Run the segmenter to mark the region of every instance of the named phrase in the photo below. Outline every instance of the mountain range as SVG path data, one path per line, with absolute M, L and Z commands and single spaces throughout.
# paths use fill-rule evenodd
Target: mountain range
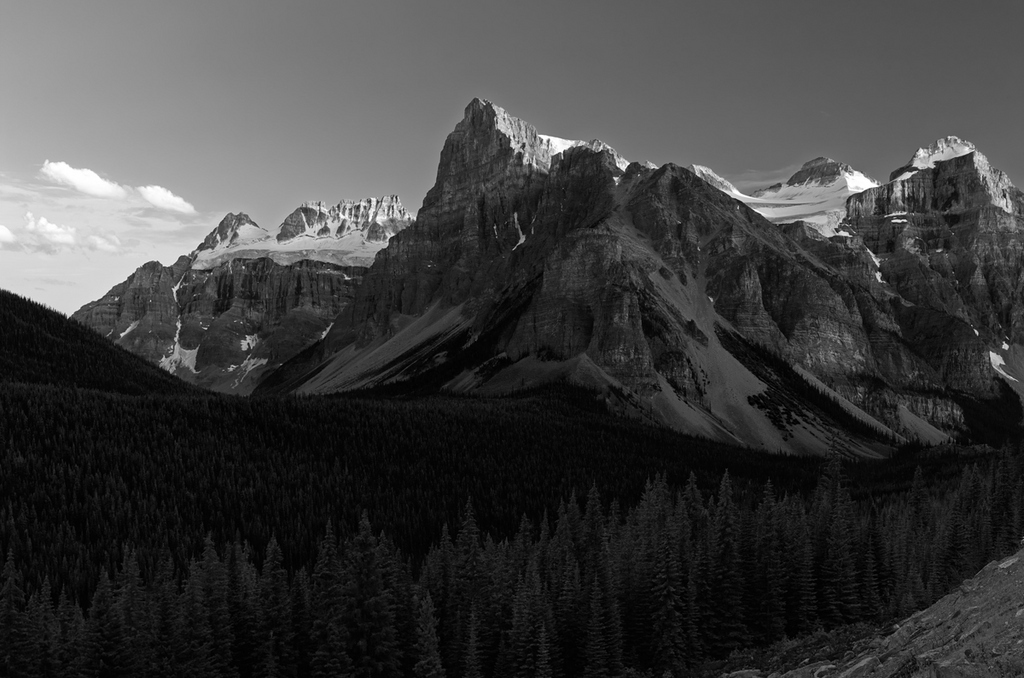
M 226 392 L 330 393 L 370 389 L 397 394 L 444 391 L 488 396 L 564 379 L 589 388 L 613 411 L 712 439 L 772 451 L 880 457 L 907 441 L 938 443 L 954 439 L 994 442 L 1019 426 L 1024 360 L 1021 329 L 1024 195 L 971 144 L 952 136 L 920 149 L 883 184 L 830 157 L 813 158 L 785 183 L 745 195 L 707 167 L 630 163 L 602 141 L 576 141 L 547 136 L 490 102 L 475 99 L 444 144 L 434 184 L 414 220 L 395 196 L 336 204 L 304 203 L 272 233 L 242 214 L 229 214 L 196 250 L 167 267 L 151 261 L 73 317 L 140 356 L 195 384 Z

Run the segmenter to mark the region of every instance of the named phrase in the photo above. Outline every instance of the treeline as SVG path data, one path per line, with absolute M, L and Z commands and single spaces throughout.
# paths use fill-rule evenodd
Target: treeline
M 76 389 L 0 384 L 0 555 L 13 549 L 34 588 L 46 577 L 85 603 L 103 571 L 120 564 L 125 543 L 134 545 L 144 576 L 152 576 L 161 551 L 168 548 L 179 569 L 200 551 L 207 533 L 219 544 L 239 539 L 251 545 L 259 565 L 271 536 L 276 534 L 290 570 L 311 563 L 329 521 L 338 534 L 351 534 L 365 509 L 407 555 L 421 561 L 445 522 L 454 524 L 466 499 L 472 496 L 483 528 L 502 538 L 513 534 L 523 513 L 537 519 L 574 492 L 582 496 L 593 483 L 628 507 L 639 499 L 647 479 L 664 472 L 672 483 L 683 484 L 692 471 L 705 491 L 712 490 L 728 466 L 741 492 L 756 493 L 767 476 L 790 492 L 809 493 L 817 479 L 818 461 L 776 457 L 705 442 L 609 416 L 590 394 L 570 389 L 545 390 L 513 399 L 437 398 L 407 401 L 337 398 L 131 397 Z
M 67 592 L 47 580 L 37 587 L 27 586 L 18 552 L 9 550 L 0 583 L 0 670 L 6 676 L 355 676 L 604 678 L 632 672 L 683 675 L 705 659 L 725 656 L 733 650 L 858 621 L 880 622 L 927 605 L 984 563 L 1015 548 L 1024 515 L 1021 467 L 1016 458 L 1007 453 L 985 470 L 972 464 L 946 492 L 929 492 L 919 472 L 910 490 L 880 505 L 851 499 L 838 461 L 827 466 L 810 498 L 778 494 L 769 482 L 757 502 L 738 502 L 728 472 L 722 476 L 717 492 L 705 497 L 694 478 L 675 491 L 660 477 L 649 483 L 633 510 L 603 504 L 595 486 L 582 507 L 573 496 L 536 525 L 524 517 L 513 538 L 497 541 L 480 530 L 472 505 L 467 503 L 453 538 L 447 528 L 415 574 L 405 556 L 363 516 L 354 534 L 338 541 L 331 527 L 319 541 L 315 561 L 289 569 L 276 538 L 269 541 L 261 564 L 246 544 L 206 539 L 201 552 L 182 570 L 164 548 L 150 577 L 143 574 L 137 553 L 129 549 L 117 567 L 103 573 L 84 613 Z
M 43 305 L 7 291 L 0 291 L 0 382 L 74 386 L 134 395 L 150 393 L 179 394 L 198 393 L 199 389 L 192 387 L 125 350 L 78 322 L 71 320 Z

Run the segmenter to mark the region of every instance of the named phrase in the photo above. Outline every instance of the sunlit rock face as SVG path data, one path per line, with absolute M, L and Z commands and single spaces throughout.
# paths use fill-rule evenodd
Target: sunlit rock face
M 669 165 L 656 168 L 626 161 L 602 142 L 576 142 L 548 137 L 491 103 L 475 99 L 443 146 L 436 179 L 413 225 L 396 235 L 379 255 L 324 341 L 283 367 L 266 383 L 275 390 L 321 393 L 384 385 L 401 390 L 404 383 L 483 393 L 521 388 L 557 375 L 607 387 L 625 402 L 624 408 L 691 432 L 768 449 L 822 451 L 838 425 L 793 390 L 794 379 L 804 380 L 892 439 L 922 438 L 933 442 L 965 433 L 965 416 L 952 391 L 993 398 L 1004 375 L 993 367 L 990 336 L 977 333 L 958 305 L 934 306 L 902 296 L 901 284 L 889 279 L 890 262 L 863 221 L 861 203 L 887 188 L 865 178 L 848 217 L 828 235 L 816 223 L 771 224 L 706 172 Z M 864 176 L 824 157 L 807 164 L 793 180 L 804 187 Z M 761 346 L 796 371 L 782 376 L 750 346 Z M 847 449 L 855 455 L 877 452 L 886 446 L 850 439 Z M 948 160 L 918 172 L 948 172 Z M 781 414 L 773 399 L 787 402 Z
M 322 339 L 337 315 L 347 306 L 369 263 L 390 237 L 414 221 L 395 195 L 356 201 L 346 200 L 331 206 L 321 202 L 305 203 L 288 216 L 274 234 L 259 226 L 246 213 L 228 214 L 191 255 L 182 257 L 168 268 L 157 262 L 148 262 L 102 298 L 83 307 L 72 316 L 117 343 L 186 380 L 221 392 L 250 393 L 263 375 Z
M 905 439 L 938 442 L 970 434 L 973 403 L 996 403 L 1024 380 L 1024 352 L 1019 352 L 1021 194 L 967 142 L 949 141 L 921 151 L 884 186 L 827 157 L 808 162 L 787 185 L 794 191 L 824 187 L 844 200 L 839 221 L 774 223 L 702 168 L 630 163 L 604 143 L 549 137 L 490 102 L 474 99 L 442 147 L 437 176 L 414 221 L 392 197 L 337 203 L 305 202 L 271 233 L 244 215 L 230 215 L 194 254 L 169 267 L 148 264 L 103 299 L 79 311 L 82 320 L 176 373 L 221 390 L 320 393 L 376 388 L 398 393 L 448 391 L 496 395 L 562 379 L 596 390 L 611 410 L 706 437 L 772 451 L 883 456 Z
M 891 182 L 852 197 L 848 205 L 850 228 L 860 235 L 869 249 L 879 258 L 881 276 L 902 301 L 898 316 L 904 333 L 914 337 L 920 355 L 936 370 L 942 380 L 971 392 L 984 393 L 994 390 L 992 351 L 1008 362 L 1014 362 L 1009 349 L 1024 340 L 1024 286 L 1024 195 L 971 144 L 951 136 L 917 152 L 909 164 L 893 173 Z

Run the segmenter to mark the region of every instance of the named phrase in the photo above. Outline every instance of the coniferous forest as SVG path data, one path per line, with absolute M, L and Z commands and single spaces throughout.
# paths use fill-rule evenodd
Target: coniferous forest
M 82 369 L 42 371 L 46 378 L 0 380 L 0 676 L 315 676 L 497 678 L 689 674 L 729 654 L 855 623 L 886 624 L 931 603 L 990 560 L 1014 549 L 1024 530 L 1024 469 L 1017 450 L 903 450 L 888 462 L 860 464 L 769 456 L 716 445 L 611 416 L 587 393 L 559 386 L 502 399 L 230 398 L 187 389 L 165 396 L 148 366 L 101 354 Z M 39 345 L 58 358 L 76 339 L 36 343 L 30 331 L 0 346 L 12 365 Z

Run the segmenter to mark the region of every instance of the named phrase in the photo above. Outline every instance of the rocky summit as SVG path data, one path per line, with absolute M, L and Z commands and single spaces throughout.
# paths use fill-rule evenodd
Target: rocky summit
M 395 195 L 329 205 L 321 202 L 304 203 L 285 219 L 274 234 L 258 225 L 246 213 L 228 214 L 191 254 L 180 257 L 171 267 L 150 261 L 98 300 L 83 307 L 72 316 L 126 348 L 190 382 L 218 391 L 246 394 L 252 391 L 261 376 L 321 339 L 348 302 L 376 253 L 386 245 L 388 239 L 414 221 Z
M 905 439 L 935 443 L 974 436 L 979 411 L 1004 411 L 1019 420 L 1019 404 L 1007 394 L 1024 374 L 1016 359 L 1015 308 L 1021 308 L 1014 257 L 994 251 L 1020 231 L 1019 192 L 974 159 L 941 159 L 915 174 L 912 206 L 884 197 L 894 190 L 826 157 L 809 162 L 786 185 L 814 190 L 824 185 L 842 196 L 842 214 L 830 232 L 804 220 L 776 224 L 705 176 L 672 164 L 657 168 L 627 162 L 603 142 L 553 142 L 530 125 L 487 101 L 473 100 L 442 149 L 437 175 L 414 224 L 396 235 L 380 253 L 323 341 L 263 380 L 260 389 L 318 394 L 367 388 L 407 393 L 435 389 L 485 394 L 513 391 L 555 379 L 568 379 L 600 392 L 611 409 L 699 435 L 773 451 L 822 452 L 830 448 L 850 455 L 883 456 Z M 907 234 L 902 241 L 878 230 L 900 210 L 958 234 L 957 248 L 978 265 L 933 263 Z M 984 215 L 988 240 L 974 237 L 975 213 Z M 949 172 L 962 177 L 954 190 L 948 183 Z M 955 295 L 942 281 L 959 280 Z
M 806 163 L 787 183 L 747 197 L 705 167 L 630 163 L 602 140 L 578 141 L 548 136 L 494 104 L 476 98 L 444 142 L 435 181 L 414 221 L 395 197 L 300 205 L 274 232 L 260 227 L 244 214 L 229 214 L 193 253 L 166 267 L 153 261 L 74 316 L 122 345 L 193 382 L 219 390 L 324 393 L 369 389 L 398 394 L 446 391 L 487 395 L 505 393 L 564 379 L 594 390 L 612 411 L 708 438 L 770 451 L 883 457 L 904 441 L 972 440 L 996 443 L 1020 426 L 1024 373 L 1024 241 L 1024 195 L 970 143 L 950 136 L 920 150 L 883 185 L 842 163 L 822 156 Z

